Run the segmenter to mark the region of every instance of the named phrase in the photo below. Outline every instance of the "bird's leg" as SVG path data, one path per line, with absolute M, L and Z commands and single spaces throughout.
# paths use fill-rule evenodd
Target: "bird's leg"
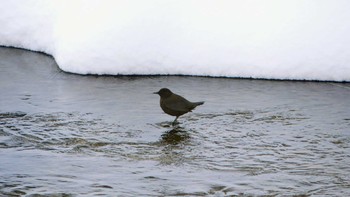
M 175 120 L 172 122 L 173 127 L 177 122 L 177 120 L 179 116 L 176 116 Z

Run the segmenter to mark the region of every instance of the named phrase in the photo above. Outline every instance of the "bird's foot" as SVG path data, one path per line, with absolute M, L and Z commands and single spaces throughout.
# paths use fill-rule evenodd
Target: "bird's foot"
M 179 125 L 179 122 L 177 121 L 173 121 L 172 124 L 173 128 L 174 127 Z

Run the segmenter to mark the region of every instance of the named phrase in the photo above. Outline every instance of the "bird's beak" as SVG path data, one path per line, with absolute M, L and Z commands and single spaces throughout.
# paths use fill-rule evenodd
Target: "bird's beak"
M 158 92 L 153 92 L 153 94 L 158 94 Z

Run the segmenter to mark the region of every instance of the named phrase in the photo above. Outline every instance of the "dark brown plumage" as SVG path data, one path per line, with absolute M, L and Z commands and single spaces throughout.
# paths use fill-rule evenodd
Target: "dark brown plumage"
M 204 102 L 191 102 L 181 96 L 174 93 L 170 91 L 170 90 L 166 88 L 163 88 L 158 91 L 153 93 L 156 94 L 160 95 L 160 106 L 165 113 L 172 116 L 176 116 L 175 121 L 174 119 L 173 124 L 177 121 L 178 117 L 186 113 L 190 112 L 196 107 L 200 105 L 204 104 Z

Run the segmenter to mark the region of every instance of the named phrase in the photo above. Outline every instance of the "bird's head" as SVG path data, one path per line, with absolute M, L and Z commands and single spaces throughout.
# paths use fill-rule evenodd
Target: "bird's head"
M 163 88 L 161 89 L 157 92 L 154 92 L 154 94 L 156 94 L 160 95 L 161 98 L 166 98 L 172 95 L 173 93 L 167 88 Z

